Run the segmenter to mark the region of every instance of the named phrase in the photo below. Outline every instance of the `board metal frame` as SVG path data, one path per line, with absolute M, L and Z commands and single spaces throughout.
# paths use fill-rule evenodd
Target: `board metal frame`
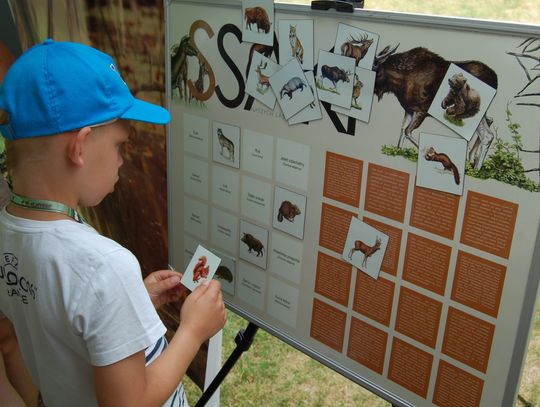
M 540 25 L 536 25 L 488 20 L 382 11 L 363 9 L 356 9 L 353 14 L 346 13 L 347 19 L 392 24 L 404 24 L 412 26 L 438 28 L 496 34 L 540 36 Z M 523 296 L 519 324 L 519 331 L 513 353 L 502 405 L 507 406 L 513 405 L 517 397 L 519 382 L 526 354 L 528 341 L 532 333 L 534 312 L 540 293 L 540 225 L 539 228 L 528 278 L 527 288 Z M 325 355 L 315 350 L 255 315 L 225 299 L 227 308 L 303 353 L 353 381 L 396 406 L 405 407 L 415 407 L 410 403 L 376 383 L 363 377 Z M 165 34 L 166 50 L 170 50 L 171 42 L 169 34 L 170 8 L 173 4 L 184 4 L 216 6 L 225 6 L 241 9 L 241 0 L 165 0 Z M 344 17 L 344 13 L 333 10 L 323 11 L 311 10 L 309 5 L 300 5 L 277 1 L 274 6 L 276 12 L 281 12 L 303 16 Z M 170 59 L 167 51 L 165 56 L 166 76 L 166 97 L 167 107 L 169 111 L 172 103 L 170 84 Z M 168 205 L 168 225 L 170 248 L 175 238 L 175 232 L 170 221 L 174 215 L 171 205 Z M 169 203 L 171 201 L 172 177 L 167 178 L 168 187 L 167 194 Z M 172 150 L 167 148 L 168 174 L 172 160 Z M 171 126 L 167 125 L 167 145 L 170 145 Z M 169 249 L 169 264 L 174 264 L 174 253 Z

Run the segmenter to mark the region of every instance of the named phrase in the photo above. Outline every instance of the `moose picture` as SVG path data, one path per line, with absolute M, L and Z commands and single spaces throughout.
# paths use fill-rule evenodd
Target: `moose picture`
M 355 217 L 352 217 L 343 251 L 342 258 L 347 262 L 358 268 L 373 278 L 377 279 L 379 275 L 382 263 L 389 239 L 387 235 Z
M 353 81 L 355 69 L 355 60 L 349 57 L 345 57 L 321 50 L 319 56 L 316 75 L 315 74 L 316 84 L 320 100 L 346 108 L 350 108 L 354 82 Z
M 378 34 L 372 33 L 355 27 L 340 23 L 338 26 L 334 49 L 334 53 L 355 59 L 355 66 L 371 70 L 375 56 L 379 38 Z
M 267 262 L 268 234 L 268 230 L 247 221 L 241 220 L 240 223 L 240 258 L 246 261 L 256 265 L 264 269 L 267 267 Z
M 404 116 L 401 122 L 401 127 L 397 140 L 397 147 L 402 148 L 406 140 L 411 143 L 414 147 L 418 147 L 417 139 L 413 135 L 413 131 L 419 128 L 427 116 L 433 116 L 468 140 L 474 139 L 474 143 L 469 146 L 469 157 L 473 156 L 470 150 L 480 145 L 483 151 L 481 159 L 475 159 L 473 166 L 477 169 L 481 167 L 488 149 L 494 137 L 494 133 L 491 128 L 491 120 L 485 116 L 485 112 L 497 89 L 498 81 L 495 71 L 482 62 L 476 60 L 450 61 L 424 47 L 416 47 L 403 52 L 396 52 L 400 44 L 393 47 L 387 46 L 376 55 L 373 67 L 376 73 L 374 93 L 379 102 L 386 93 L 394 95 L 404 110 Z M 475 78 L 473 87 L 477 89 L 482 88 L 486 90 L 485 100 L 482 111 L 475 115 L 476 126 L 471 120 L 465 127 L 452 126 L 444 117 L 444 111 L 441 105 L 443 99 L 449 94 L 449 85 L 444 85 L 451 75 L 458 73 L 454 68 L 450 69 L 451 64 L 460 69 L 470 79 Z
M 274 28 L 274 13 L 273 0 L 242 0 L 242 18 L 243 22 L 242 29 L 242 41 L 268 45 L 272 45 L 273 41 Z
M 313 20 L 289 20 L 279 20 L 279 24 L 278 37 L 280 42 L 279 53 L 279 62 L 283 65 L 290 61 L 291 59 L 296 58 L 299 62 L 303 70 L 312 70 L 314 65 L 313 61 L 314 57 L 314 46 L 313 42 L 314 32 L 314 25 Z
M 420 133 L 416 185 L 441 191 L 457 195 L 463 195 L 467 141 L 459 136 L 454 137 L 438 135 L 427 133 Z
M 304 73 L 297 59 L 292 59 L 280 70 L 270 77 L 270 83 L 284 116 L 287 120 L 294 115 L 310 104 L 315 100 L 312 90 L 308 84 Z
M 269 79 L 272 75 L 280 69 L 280 66 L 270 59 L 254 51 L 246 83 L 246 92 L 260 102 L 271 109 L 274 109 L 276 100 L 275 94 L 271 91 L 271 87 Z

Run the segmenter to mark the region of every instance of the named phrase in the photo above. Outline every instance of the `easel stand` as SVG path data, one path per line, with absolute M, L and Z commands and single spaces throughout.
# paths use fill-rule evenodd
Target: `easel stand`
M 250 321 L 246 329 L 241 329 L 238 333 L 235 338 L 236 347 L 206 390 L 205 390 L 196 404 L 195 407 L 203 407 L 209 400 L 225 378 L 242 354 L 249 349 L 253 341 L 253 339 L 259 327 Z

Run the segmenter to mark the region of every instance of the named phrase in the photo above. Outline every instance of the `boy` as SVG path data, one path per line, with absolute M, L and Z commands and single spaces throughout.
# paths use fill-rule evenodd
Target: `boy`
M 79 206 L 95 206 L 114 188 L 122 162 L 121 149 L 129 134 L 129 119 L 165 125 L 171 117 L 164 108 L 134 99 L 109 56 L 82 44 L 46 40 L 23 54 L 10 68 L 0 89 L 0 108 L 7 112 L 1 131 L 8 140 L 8 164 L 12 181 L 13 193 L 10 204 L 0 212 L 0 312 L 13 323 L 28 370 L 47 406 L 137 406 L 184 405 L 183 391 L 178 385 L 201 344 L 225 325 L 225 312 L 219 283 L 212 281 L 199 287 L 187 297 L 181 312 L 181 325 L 168 346 L 163 337 L 165 329 L 154 308 L 177 297 L 179 274 L 161 269 L 141 281 L 139 263 L 130 252 L 87 226 L 75 209 Z

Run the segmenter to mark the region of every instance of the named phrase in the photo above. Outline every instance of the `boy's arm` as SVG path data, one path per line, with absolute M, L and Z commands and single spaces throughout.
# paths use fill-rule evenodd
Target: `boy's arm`
M 10 396 L 14 406 L 22 405 L 37 406 L 38 392 L 34 385 L 23 359 L 20 350 L 13 326 L 7 318 L 2 318 L 0 321 L 0 394 L 6 394 L 6 398 Z M 6 405 L 13 405 L 8 403 Z
M 187 369 L 202 343 L 224 326 L 226 316 L 220 286 L 217 281 L 211 281 L 198 287 L 185 301 L 181 313 L 181 324 L 165 351 L 152 363 L 146 368 L 144 350 L 111 365 L 100 367 L 94 367 L 94 376 L 97 398 L 101 407 L 161 406 L 171 395 L 180 382 Z
M 25 403 L 18 393 L 11 384 L 7 376 L 5 369 L 3 357 L 0 353 L 0 394 L 2 394 L 2 401 L 5 405 L 15 407 L 24 407 Z

